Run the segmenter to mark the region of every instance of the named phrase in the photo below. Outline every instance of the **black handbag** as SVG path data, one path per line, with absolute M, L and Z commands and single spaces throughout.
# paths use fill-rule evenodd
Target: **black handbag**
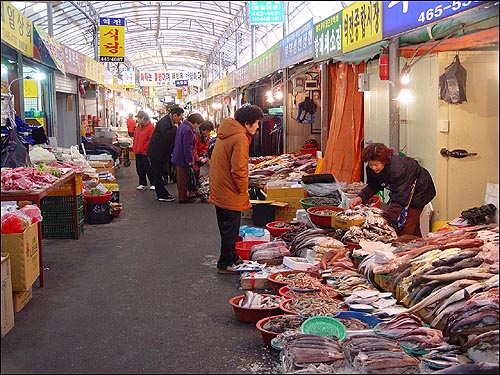
M 6 136 L 2 138 L 1 161 L 1 168 L 7 167 L 11 168 L 24 167 L 31 166 L 31 161 L 29 155 L 27 142 L 18 134 L 14 126 L 8 126 L 8 132 Z
M 195 171 L 193 166 L 188 166 L 187 169 L 187 184 L 188 190 L 193 191 L 195 191 L 197 188 L 197 182 L 196 171 Z

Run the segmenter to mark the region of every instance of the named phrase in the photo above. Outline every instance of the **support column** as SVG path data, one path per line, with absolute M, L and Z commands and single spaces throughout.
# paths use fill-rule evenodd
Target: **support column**
M 400 88 L 399 81 L 399 38 L 392 38 L 389 43 L 389 81 L 390 79 L 389 89 L 389 147 L 393 148 L 396 155 L 400 149 L 400 120 L 399 103 L 396 99 Z

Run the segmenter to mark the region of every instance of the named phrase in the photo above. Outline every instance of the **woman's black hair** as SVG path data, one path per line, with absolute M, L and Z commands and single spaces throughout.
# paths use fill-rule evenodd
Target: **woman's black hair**
M 204 121 L 204 118 L 200 115 L 202 114 L 196 113 L 192 113 L 187 117 L 187 121 L 188 121 L 193 124 L 197 123 L 200 124 Z
M 258 120 L 262 120 L 264 116 L 261 108 L 255 105 L 245 105 L 238 109 L 235 113 L 235 118 L 242 126 L 254 124 L 253 123 Z

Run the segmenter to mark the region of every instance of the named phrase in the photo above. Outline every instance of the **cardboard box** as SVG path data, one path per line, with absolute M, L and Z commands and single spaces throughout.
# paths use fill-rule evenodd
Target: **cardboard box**
M 280 186 L 272 185 L 269 183 L 266 185 L 267 189 L 267 199 L 272 200 L 272 199 L 277 200 L 288 203 L 285 207 L 282 207 L 276 210 L 275 215 L 275 220 L 289 221 L 294 219 L 296 217 L 296 213 L 298 209 L 303 209 L 300 200 L 308 195 L 304 188 L 300 187 L 291 187 L 290 183 L 284 186 Z
M 13 292 L 13 296 L 14 310 L 15 313 L 19 313 L 28 303 L 32 298 L 32 286 L 29 290 L 25 291 L 23 291 Z
M 113 165 L 113 160 L 91 160 L 90 159 L 89 164 L 92 168 L 111 168 L 115 165 Z
M 266 289 L 272 289 L 272 283 L 266 278 L 268 277 L 256 272 L 246 272 L 241 274 L 241 286 L 243 290 Z
M 13 328 L 14 324 L 14 314 L 12 294 L 12 283 L 11 276 L 10 257 L 8 253 L 3 253 L 2 251 L 1 258 L 1 336 L 3 337 Z
M 348 220 L 339 218 L 335 213 L 333 216 L 332 214 L 332 222 L 331 226 L 334 228 L 339 229 L 346 231 L 348 231 L 349 230 L 351 226 L 361 226 L 364 222 L 366 220 L 365 218 L 361 219 L 350 219 Z
M 27 228 L 23 233 L 17 234 L 1 234 L 1 249 L 2 253 L 10 253 L 10 259 L 12 279 L 12 291 L 25 291 L 29 289 L 36 280 L 40 274 L 39 263 L 38 224 L 34 223 Z

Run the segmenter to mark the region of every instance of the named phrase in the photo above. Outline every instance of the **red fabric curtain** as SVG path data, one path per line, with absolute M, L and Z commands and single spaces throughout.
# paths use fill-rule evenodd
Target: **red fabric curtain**
M 363 116 L 363 92 L 358 92 L 358 74 L 364 72 L 365 68 L 364 61 L 359 65 L 338 62 L 329 66 L 329 75 L 330 91 L 329 95 L 331 102 L 332 113 L 328 136 L 322 163 L 320 173 L 330 173 L 339 181 L 350 183 L 360 181 L 362 164 L 361 159 L 362 145 L 364 137 Z

